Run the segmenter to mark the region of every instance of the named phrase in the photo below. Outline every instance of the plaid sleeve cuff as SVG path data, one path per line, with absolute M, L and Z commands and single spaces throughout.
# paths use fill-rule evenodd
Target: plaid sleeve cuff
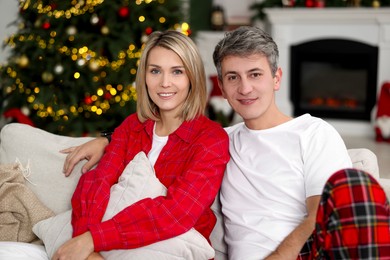
M 95 252 L 106 251 L 114 249 L 118 249 L 125 248 L 125 244 L 121 242 L 122 238 L 113 220 L 108 220 L 97 225 L 93 225 L 89 227 L 89 229 L 92 235 L 94 243 Z
M 73 222 L 72 220 L 73 232 L 73 237 L 75 237 L 84 233 L 87 231 L 88 231 L 88 218 L 84 217 L 77 219 L 77 221 Z
M 82 217 L 77 219 L 77 221 L 72 221 L 73 231 L 73 237 L 75 237 L 89 231 L 90 227 L 91 226 L 99 224 L 99 221 L 96 219 L 90 219 L 92 218 L 85 216 L 87 217 Z

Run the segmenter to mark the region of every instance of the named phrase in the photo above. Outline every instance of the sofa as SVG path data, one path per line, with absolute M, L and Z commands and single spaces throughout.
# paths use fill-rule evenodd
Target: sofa
M 52 244 L 60 235 L 45 236 L 45 232 L 69 232 L 70 204 L 70 200 L 81 173 L 81 166 L 84 162 L 77 164 L 70 177 L 65 177 L 62 172 L 62 168 L 66 155 L 58 152 L 62 149 L 79 145 L 92 139 L 91 137 L 73 137 L 56 135 L 28 125 L 16 123 L 11 123 L 4 126 L 0 133 L 0 165 L 18 165 L 23 174 L 24 184 L 32 194 L 29 198 L 36 196 L 37 201 L 42 204 L 39 213 L 48 212 L 49 215 L 45 215 L 31 224 L 33 227 L 31 232 L 35 234 L 39 233 L 37 239 L 29 241 L 0 241 L 0 259 L 49 259 L 54 249 Z M 157 246 L 157 251 L 167 248 L 174 250 L 174 257 L 171 253 L 157 256 L 160 260 L 167 259 L 205 259 L 206 255 L 210 254 L 210 250 L 203 245 L 204 241 L 199 240 L 195 233 L 191 233 L 186 237 L 182 237 L 180 241 L 174 240 Z M 377 159 L 374 153 L 366 148 L 348 150 L 354 166 L 370 173 L 376 178 L 385 190 L 390 199 L 390 179 L 380 179 Z M 227 249 L 223 239 L 223 223 L 220 210 L 219 197 L 217 197 L 212 208 L 217 217 L 217 223 L 210 237 L 212 245 L 212 255 L 217 260 L 227 259 Z M 118 254 L 114 257 L 107 256 L 107 259 L 156 259 L 156 255 L 150 258 L 141 254 L 136 257 L 128 256 L 126 252 L 122 252 L 123 255 Z M 174 245 L 182 242 L 187 251 L 177 250 Z M 67 219 L 68 226 L 63 225 L 62 219 Z M 0 220 L 4 210 L 0 205 Z M 0 183 L 0 197 L 3 188 Z M 3 225 L 0 221 L 0 233 Z M 149 193 L 144 196 L 154 196 Z

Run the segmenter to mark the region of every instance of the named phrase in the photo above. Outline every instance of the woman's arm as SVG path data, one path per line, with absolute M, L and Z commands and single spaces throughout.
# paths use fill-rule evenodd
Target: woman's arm
M 93 240 L 89 231 L 77 237 L 73 238 L 69 240 L 61 246 L 58 249 L 53 256 L 51 260 L 66 259 L 93 259 L 92 256 L 98 256 L 98 253 L 94 253 L 94 249 Z
M 111 186 L 117 182 L 125 166 L 128 148 L 129 146 L 128 130 L 139 121 L 134 120 L 134 116 L 129 116 L 115 131 L 113 139 L 107 147 L 96 168 L 87 172 L 81 176 L 72 198 L 72 216 L 73 236 L 77 236 L 89 231 L 89 226 L 100 223 L 106 209 L 110 195 Z M 97 144 L 96 138 L 94 143 L 89 143 L 81 150 L 86 154 L 93 154 L 93 149 L 98 149 L 92 144 Z M 104 149 L 100 143 L 100 151 L 103 153 Z M 75 158 L 81 158 L 80 152 Z M 72 160 L 77 163 L 77 159 Z M 93 160 L 98 160 L 97 157 Z

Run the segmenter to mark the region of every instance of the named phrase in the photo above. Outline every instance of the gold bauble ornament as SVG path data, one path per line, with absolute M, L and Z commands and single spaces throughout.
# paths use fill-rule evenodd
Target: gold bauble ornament
M 42 73 L 42 78 L 43 82 L 48 83 L 52 82 L 54 78 L 53 74 L 50 72 L 46 71 Z
M 24 68 L 28 66 L 29 64 L 29 60 L 27 56 L 26 55 L 22 55 L 18 60 L 18 65 L 22 68 Z
M 91 71 L 96 71 L 98 70 L 100 66 L 98 61 L 93 60 L 89 62 L 89 67 Z
M 372 7 L 377 8 L 379 8 L 381 5 L 379 0 L 373 0 L 372 5 Z
M 34 23 L 34 25 L 36 28 L 40 28 L 42 24 L 42 20 L 41 19 L 37 19 Z
M 107 26 L 103 26 L 101 29 L 101 33 L 104 35 L 108 35 L 109 33 L 110 32 L 108 27 Z

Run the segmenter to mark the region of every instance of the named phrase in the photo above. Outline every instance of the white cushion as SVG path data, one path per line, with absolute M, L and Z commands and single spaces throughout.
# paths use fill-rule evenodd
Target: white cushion
M 369 173 L 378 180 L 380 179 L 377 157 L 371 150 L 364 148 L 359 148 L 357 149 L 348 149 L 348 152 L 350 157 L 353 164 L 353 167 L 364 171 Z
M 141 152 L 127 165 L 118 182 L 111 189 L 110 199 L 103 219 L 109 219 L 126 207 L 143 198 L 153 198 L 166 194 L 166 189 L 155 176 L 155 174 L 145 153 Z M 198 232 L 194 229 L 191 230 L 179 236 L 152 244 L 141 248 L 125 250 L 112 250 L 101 253 L 105 259 L 144 259 L 157 259 L 161 260 L 166 259 L 184 259 L 189 260 L 194 259 L 209 259 L 214 257 L 214 251 L 205 238 Z M 42 221 L 36 224 L 33 228 L 34 233 L 43 240 L 48 254 L 50 258 L 63 243 L 70 239 L 72 234 L 71 219 L 71 210 L 53 217 Z
M 10 242 L 0 241 L 0 259 L 3 260 L 49 260 L 44 247 L 45 246 L 33 244 L 20 242 Z
M 85 162 L 79 163 L 75 168 L 69 177 L 65 177 L 62 170 L 66 155 L 59 152 L 62 149 L 82 144 L 91 139 L 90 137 L 70 137 L 55 135 L 37 128 L 32 127 L 26 124 L 12 123 L 3 127 L 0 134 L 0 164 L 14 163 L 17 158 L 25 167 L 29 165 L 31 172 L 27 184 L 44 204 L 56 213 L 63 212 L 71 208 L 70 200 L 81 174 L 81 167 Z

